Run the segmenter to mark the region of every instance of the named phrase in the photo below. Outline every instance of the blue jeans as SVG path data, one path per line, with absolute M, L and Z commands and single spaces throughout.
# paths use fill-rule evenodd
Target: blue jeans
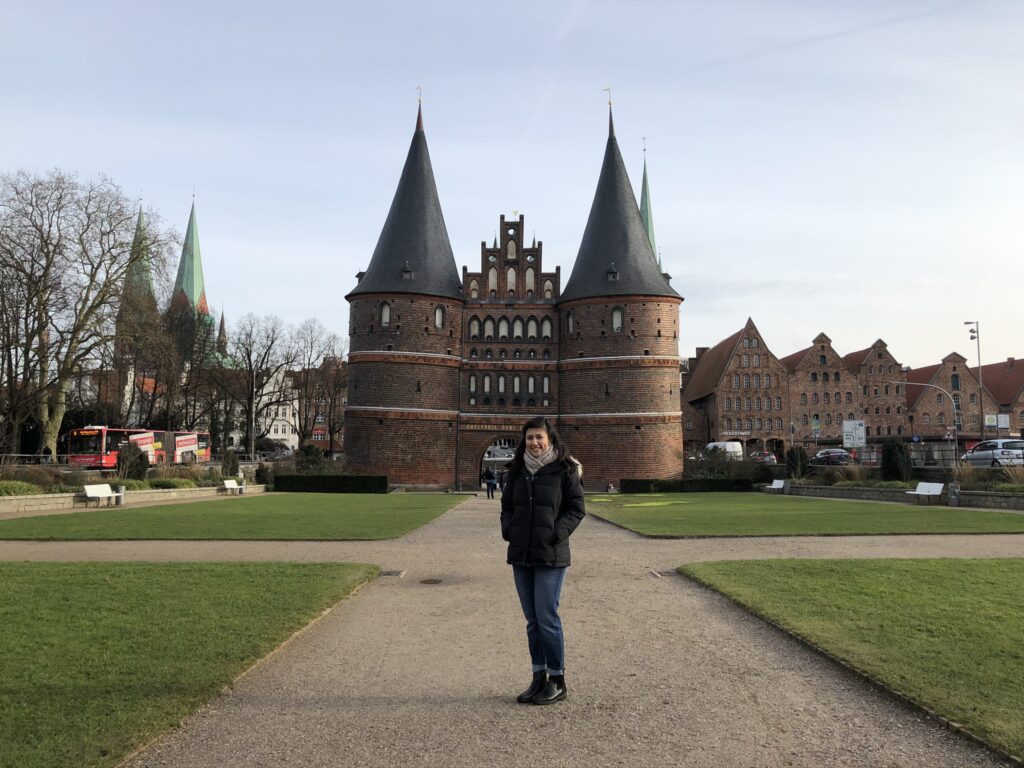
M 557 611 L 567 568 L 512 566 L 517 591 L 527 623 L 527 636 L 533 672 L 546 671 L 550 675 L 562 675 L 564 671 L 564 642 L 561 622 Z

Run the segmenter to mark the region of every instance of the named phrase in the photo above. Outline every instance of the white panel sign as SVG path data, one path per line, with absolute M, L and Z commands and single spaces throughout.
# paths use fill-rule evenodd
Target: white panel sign
M 863 420 L 843 420 L 843 448 L 862 448 L 866 446 L 865 423 Z

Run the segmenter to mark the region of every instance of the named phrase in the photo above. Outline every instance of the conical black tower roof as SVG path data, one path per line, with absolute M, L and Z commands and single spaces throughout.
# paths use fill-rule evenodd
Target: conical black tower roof
M 681 298 L 661 272 L 647 234 L 618 146 L 611 117 L 609 112 L 609 134 L 602 167 L 589 218 L 571 275 L 560 297 L 560 302 L 584 298 L 626 295 L 645 295 Z
M 369 265 L 358 285 L 347 296 L 369 293 L 411 293 L 462 299 L 461 284 L 438 197 L 422 121 L 422 114 L 420 110 L 414 135 L 391 207 Z

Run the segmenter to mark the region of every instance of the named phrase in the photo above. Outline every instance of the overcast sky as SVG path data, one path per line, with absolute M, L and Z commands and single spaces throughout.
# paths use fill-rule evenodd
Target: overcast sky
M 232 322 L 248 312 L 277 314 L 293 324 L 313 315 L 338 333 L 347 330 L 347 294 L 372 253 L 390 205 L 414 128 L 418 85 L 422 86 L 427 140 L 457 265 L 479 265 L 480 241 L 492 239 L 500 214 L 524 213 L 527 233 L 543 241 L 546 268 L 560 265 L 567 280 L 589 213 L 607 135 L 607 87 L 612 87 L 617 137 L 638 194 L 646 139 L 657 243 L 674 286 L 684 297 L 680 352 L 684 357 L 735 332 L 751 315 L 777 356 L 800 350 L 824 330 L 842 355 L 883 338 L 899 361 L 915 367 L 933 363 L 952 350 L 977 359 L 964 320 L 981 320 L 983 363 L 1024 355 L 1022 284 L 1024 240 L 1024 4 L 1016 0 L 805 0 L 514 3 L 458 2 L 17 2 L 6 0 L 0 25 L 1 171 L 66 169 L 88 178 L 104 173 L 184 232 L 194 190 L 208 301 Z

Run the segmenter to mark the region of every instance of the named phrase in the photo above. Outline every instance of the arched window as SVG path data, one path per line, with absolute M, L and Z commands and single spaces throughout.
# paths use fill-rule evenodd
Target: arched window
M 745 420 L 745 429 L 748 430 L 748 431 L 752 429 L 752 419 L 748 418 L 746 419 Z
M 750 339 L 748 338 L 744 338 L 743 341 L 743 347 L 745 348 L 749 348 L 750 346 Z
M 922 420 L 924 425 L 930 425 L 930 414 L 926 413 L 922 415 Z
M 517 275 L 514 267 L 508 268 L 506 277 L 507 281 L 507 288 L 510 292 L 515 291 L 517 287 L 516 282 Z
M 732 429 L 732 420 L 731 418 L 727 418 L 723 421 L 725 422 L 725 427 L 728 431 Z
M 548 280 L 544 282 L 544 297 L 549 299 L 553 297 L 553 285 L 552 281 Z
M 478 298 L 479 290 L 479 285 L 477 280 L 473 279 L 470 283 L 470 298 Z
M 951 390 L 956 391 L 960 390 L 960 378 L 958 374 L 955 373 L 951 375 Z
M 811 400 L 812 404 L 818 404 L 819 402 L 819 396 L 817 392 L 813 392 L 811 396 Z
M 762 401 L 761 397 L 756 397 L 755 400 L 755 410 L 760 411 L 762 408 Z
M 383 328 L 386 328 L 390 326 L 391 318 L 391 307 L 389 302 L 381 302 L 379 313 L 380 319 L 380 323 Z
M 755 388 L 761 388 L 761 374 L 754 374 L 753 379 L 753 383 Z
M 537 321 L 534 317 L 530 317 L 527 323 L 527 335 L 528 339 L 533 340 L 537 339 L 538 327 Z
M 761 418 L 757 418 L 756 421 L 756 429 L 760 430 L 763 429 L 763 423 Z
M 623 325 L 623 313 L 621 308 L 617 307 L 612 310 L 612 331 L 617 333 L 622 331 Z
M 507 247 L 507 259 L 516 259 L 516 246 L 514 240 L 509 240 Z
M 743 368 L 749 367 L 750 361 L 750 356 L 747 352 L 742 355 L 742 362 L 741 364 Z
M 485 319 L 483 326 L 483 331 L 485 340 L 493 340 L 495 331 L 495 325 L 492 318 L 489 317 Z
M 550 376 L 544 375 L 542 380 L 543 394 L 550 394 Z
M 744 374 L 743 379 L 743 386 L 746 390 L 750 388 L 750 375 L 748 374 Z
M 477 374 L 471 374 L 469 378 L 469 393 L 475 393 L 477 389 Z
M 507 318 L 503 317 L 499 319 L 498 326 L 498 338 L 501 340 L 507 340 L 509 332 L 509 323 Z
M 938 424 L 941 425 L 945 425 L 946 421 L 944 413 L 939 413 L 938 416 Z
M 492 295 L 496 294 L 498 286 L 498 273 L 497 268 L 491 267 L 488 273 L 488 290 Z
M 724 411 L 730 411 L 732 407 L 732 401 L 731 397 L 726 397 L 724 401 Z
M 752 410 L 752 404 L 751 399 L 750 397 L 746 397 L 745 399 L 744 397 L 744 402 L 745 410 L 749 412 L 750 411 Z
M 840 382 L 840 373 L 841 372 L 837 371 L 833 373 L 833 380 L 836 384 Z
M 535 377 L 531 375 L 527 377 L 527 390 L 528 394 L 535 394 Z
M 733 377 L 733 388 L 739 388 L 740 386 L 740 377 L 738 374 L 734 374 Z
M 445 322 L 445 310 L 443 306 L 436 306 L 434 313 L 434 324 L 436 329 L 443 329 Z
M 506 378 L 504 375 L 498 375 L 498 391 L 501 395 L 505 392 Z
M 534 290 L 535 280 L 535 272 L 533 267 L 527 267 L 525 274 L 525 282 L 524 289 L 529 293 Z
M 546 341 L 551 339 L 552 335 L 552 324 L 550 318 L 544 318 L 541 323 L 541 334 L 542 338 Z
M 781 411 L 782 409 L 782 401 L 781 397 L 776 397 L 775 400 L 775 409 Z
M 512 331 L 514 340 L 521 340 L 523 336 L 523 327 L 524 329 L 522 318 L 516 317 L 513 322 Z
M 480 319 L 474 316 L 470 319 L 469 328 L 469 334 L 471 339 L 478 339 L 480 334 Z
M 570 335 L 575 332 L 575 320 L 573 311 L 567 314 L 567 330 Z
M 766 374 L 764 379 L 765 383 L 765 385 L 764 383 L 765 388 L 770 388 L 772 385 L 772 379 L 771 374 Z
M 759 354 L 755 353 L 753 356 L 753 366 L 756 367 L 760 367 L 761 363 L 761 358 Z
M 820 379 L 824 382 L 829 382 L 829 374 L 827 371 L 822 373 L 822 379 Z

